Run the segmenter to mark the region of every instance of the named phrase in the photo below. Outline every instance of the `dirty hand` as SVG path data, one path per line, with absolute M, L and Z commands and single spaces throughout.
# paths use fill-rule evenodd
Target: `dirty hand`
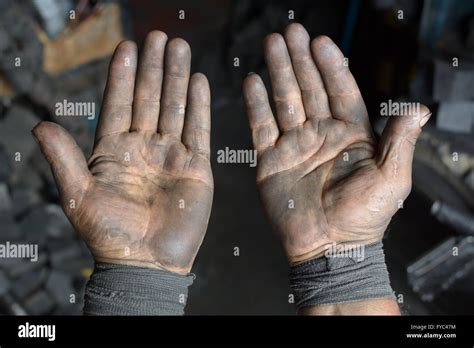
M 108 79 L 93 152 L 87 164 L 81 151 L 73 139 L 62 127 L 50 122 L 42 122 L 32 131 L 50 164 L 60 193 L 63 208 L 68 218 L 87 244 L 97 261 L 116 263 L 163 269 L 179 273 L 189 272 L 206 231 L 213 197 L 213 181 L 210 163 L 210 91 L 206 76 L 196 73 L 190 78 L 191 51 L 189 45 L 182 39 L 167 40 L 167 35 L 155 30 L 147 36 L 137 69 L 137 48 L 133 42 L 122 42 L 117 48 L 110 64 Z
M 310 41 L 309 35 L 300 24 L 290 24 L 283 35 L 274 33 L 268 36 L 264 43 L 264 52 L 270 76 L 276 112 L 276 121 L 271 110 L 266 89 L 260 77 L 255 74 L 249 75 L 244 82 L 244 96 L 255 148 L 258 154 L 257 182 L 265 210 L 276 232 L 279 236 L 291 264 L 295 264 L 321 255 L 332 243 L 343 244 L 368 244 L 380 240 L 391 218 L 411 191 L 411 170 L 414 146 L 422 127 L 429 117 L 429 110 L 422 104 L 417 112 L 397 117 L 391 117 L 379 142 L 374 138 L 362 96 L 341 52 L 328 37 L 322 36 Z

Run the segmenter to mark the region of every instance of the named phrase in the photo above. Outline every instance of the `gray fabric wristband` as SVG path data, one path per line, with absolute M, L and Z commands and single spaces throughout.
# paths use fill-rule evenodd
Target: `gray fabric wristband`
M 297 309 L 317 305 L 343 303 L 376 298 L 395 298 L 391 287 L 381 241 L 370 245 L 360 246 L 355 249 L 343 251 L 340 246 L 334 246 L 322 257 L 304 262 L 291 268 L 289 276 L 291 289 L 295 299 Z
M 96 263 L 93 273 L 86 286 L 85 294 L 84 315 L 183 315 L 188 293 L 188 288 L 195 278 L 194 274 L 182 275 L 156 269 L 106 263 Z

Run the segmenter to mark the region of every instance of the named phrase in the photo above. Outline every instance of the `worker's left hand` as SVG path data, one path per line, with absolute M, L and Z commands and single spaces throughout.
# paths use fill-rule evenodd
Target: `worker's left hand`
M 167 40 L 167 35 L 155 30 L 147 36 L 137 69 L 137 46 L 132 42 L 122 42 L 117 48 L 110 65 L 108 80 L 92 155 L 87 163 L 81 151 L 71 136 L 59 125 L 48 122 L 41 122 L 33 132 L 51 166 L 60 193 L 64 212 L 87 244 L 96 260 L 100 261 L 156 268 L 181 273 L 189 272 L 205 234 L 211 209 L 213 190 L 213 180 L 210 163 L 210 92 L 207 78 L 201 74 L 190 75 L 191 52 L 188 43 L 181 39 Z

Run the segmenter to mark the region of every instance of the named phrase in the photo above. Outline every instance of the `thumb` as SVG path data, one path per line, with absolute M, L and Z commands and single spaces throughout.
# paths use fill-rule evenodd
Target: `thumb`
M 422 128 L 431 116 L 430 110 L 424 105 L 418 103 L 419 107 L 414 107 L 412 111 L 399 116 L 392 116 L 385 127 L 382 134 L 377 151 L 377 163 L 386 178 L 394 181 L 409 189 L 411 188 L 411 184 L 412 164 L 415 146 L 417 140 Z
M 87 188 L 91 178 L 86 161 L 82 152 L 73 138 L 64 128 L 55 123 L 43 121 L 36 125 L 32 132 L 50 166 L 57 185 L 64 207 L 68 207 L 71 199 L 75 200 L 76 206 L 81 199 Z

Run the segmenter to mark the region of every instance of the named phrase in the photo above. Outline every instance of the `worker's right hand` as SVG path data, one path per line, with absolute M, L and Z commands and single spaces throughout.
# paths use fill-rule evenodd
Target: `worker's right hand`
M 205 75 L 195 74 L 190 78 L 191 51 L 189 45 L 182 39 L 167 40 L 167 35 L 155 30 L 147 36 L 137 69 L 137 48 L 133 42 L 122 42 L 117 48 L 111 62 L 93 153 L 87 164 L 81 151 L 71 136 L 60 125 L 42 121 L 33 132 L 46 158 L 50 164 L 60 193 L 64 211 L 75 228 L 85 240 L 96 260 L 100 261 L 163 269 L 179 273 L 189 272 L 206 231 L 213 197 L 213 180 L 210 163 L 210 89 Z
M 295 264 L 319 256 L 333 244 L 369 244 L 380 240 L 390 220 L 411 190 L 411 170 L 415 142 L 431 113 L 423 104 L 416 112 L 391 118 L 383 133 L 382 138 L 377 142 L 373 135 L 362 96 L 341 52 L 328 37 L 322 36 L 310 41 L 309 35 L 300 24 L 290 24 L 283 35 L 271 33 L 264 42 L 264 52 L 270 76 L 276 112 L 276 120 L 271 110 L 265 86 L 257 74 L 250 74 L 244 82 L 243 90 L 255 148 L 258 154 L 257 182 L 265 210 L 286 251 L 290 263 Z

